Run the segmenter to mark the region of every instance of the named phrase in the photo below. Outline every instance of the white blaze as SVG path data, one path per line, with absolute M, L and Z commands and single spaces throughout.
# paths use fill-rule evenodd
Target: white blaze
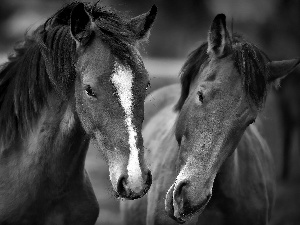
M 125 122 L 128 130 L 129 136 L 128 143 L 129 141 L 130 152 L 128 164 L 127 168 L 128 172 L 128 181 L 131 189 L 141 189 L 143 181 L 142 180 L 142 174 L 140 166 L 138 157 L 139 151 L 136 145 L 136 140 L 137 134 L 134 126 L 132 122 L 132 92 L 133 74 L 130 68 L 115 62 L 114 68 L 114 72 L 111 79 L 115 87 L 116 87 L 118 96 L 121 104 L 125 112 Z

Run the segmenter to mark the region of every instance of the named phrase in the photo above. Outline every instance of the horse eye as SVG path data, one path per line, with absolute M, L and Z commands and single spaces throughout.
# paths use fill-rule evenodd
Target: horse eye
M 149 89 L 151 88 L 150 81 L 147 83 L 146 90 L 146 95 L 147 97 L 150 92 Z
M 85 90 L 86 94 L 92 97 L 96 97 L 96 94 L 93 92 L 92 88 L 88 85 Z
M 197 92 L 198 96 L 200 102 L 203 103 L 204 99 L 203 93 L 200 91 Z
M 254 119 L 250 121 L 249 124 L 249 125 L 255 123 L 255 119 Z
M 146 88 L 147 91 L 151 86 L 150 81 L 148 81 Z

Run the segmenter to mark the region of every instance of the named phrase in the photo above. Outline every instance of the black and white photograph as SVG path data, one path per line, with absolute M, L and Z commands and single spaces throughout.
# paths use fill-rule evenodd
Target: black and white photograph
M 300 225 L 300 0 L 73 0 L 1 0 L 0 7 L 0 225 L 269 225 Z

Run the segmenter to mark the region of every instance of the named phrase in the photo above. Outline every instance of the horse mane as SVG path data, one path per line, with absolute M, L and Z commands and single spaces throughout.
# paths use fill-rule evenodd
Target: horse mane
M 267 82 L 269 74 L 269 69 L 267 65 L 270 61 L 266 54 L 253 44 L 248 42 L 239 35 L 235 33 L 232 38 L 232 44 L 233 50 L 232 57 L 234 61 L 234 64 L 239 73 L 242 77 L 242 80 L 245 91 L 250 100 L 257 106 L 255 107 L 261 108 L 265 100 L 267 92 Z M 189 89 L 190 85 L 194 80 L 198 74 L 200 69 L 204 67 L 209 61 L 209 56 L 207 53 L 208 42 L 204 42 L 200 47 L 190 53 L 187 60 L 184 64 L 180 72 L 181 87 L 181 95 L 175 107 L 175 111 L 180 111 L 189 93 Z
M 42 109 L 47 105 L 48 97 L 53 90 L 57 91 L 62 100 L 68 100 L 76 77 L 75 65 L 77 57 L 76 44 L 71 36 L 70 29 L 70 20 L 72 9 L 81 2 L 74 2 L 65 6 L 51 17 L 43 24 L 30 34 L 26 34 L 24 42 L 16 46 L 13 55 L 8 57 L 8 62 L 1 66 L 0 75 L 0 134 L 1 146 L 5 148 L 9 146 L 18 136 L 22 137 L 27 134 L 39 117 Z M 98 2 L 94 4 L 84 3 L 86 10 L 94 20 L 96 27 L 94 31 L 111 50 L 111 51 L 119 60 L 132 66 L 134 53 L 131 46 L 134 41 L 134 33 L 128 25 L 128 19 L 110 9 L 99 6 Z

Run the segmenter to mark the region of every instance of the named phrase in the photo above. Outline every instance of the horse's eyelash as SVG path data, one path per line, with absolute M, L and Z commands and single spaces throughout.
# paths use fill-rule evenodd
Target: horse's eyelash
M 255 119 L 254 119 L 250 121 L 249 125 L 255 123 Z
M 200 102 L 203 103 L 204 99 L 203 92 L 202 91 L 198 91 L 197 94 Z
M 147 84 L 146 89 L 146 90 L 150 88 L 151 86 L 150 80 Z
M 96 95 L 94 91 L 92 90 L 91 86 L 88 85 L 85 89 L 87 95 L 91 96 L 92 97 L 96 97 Z

